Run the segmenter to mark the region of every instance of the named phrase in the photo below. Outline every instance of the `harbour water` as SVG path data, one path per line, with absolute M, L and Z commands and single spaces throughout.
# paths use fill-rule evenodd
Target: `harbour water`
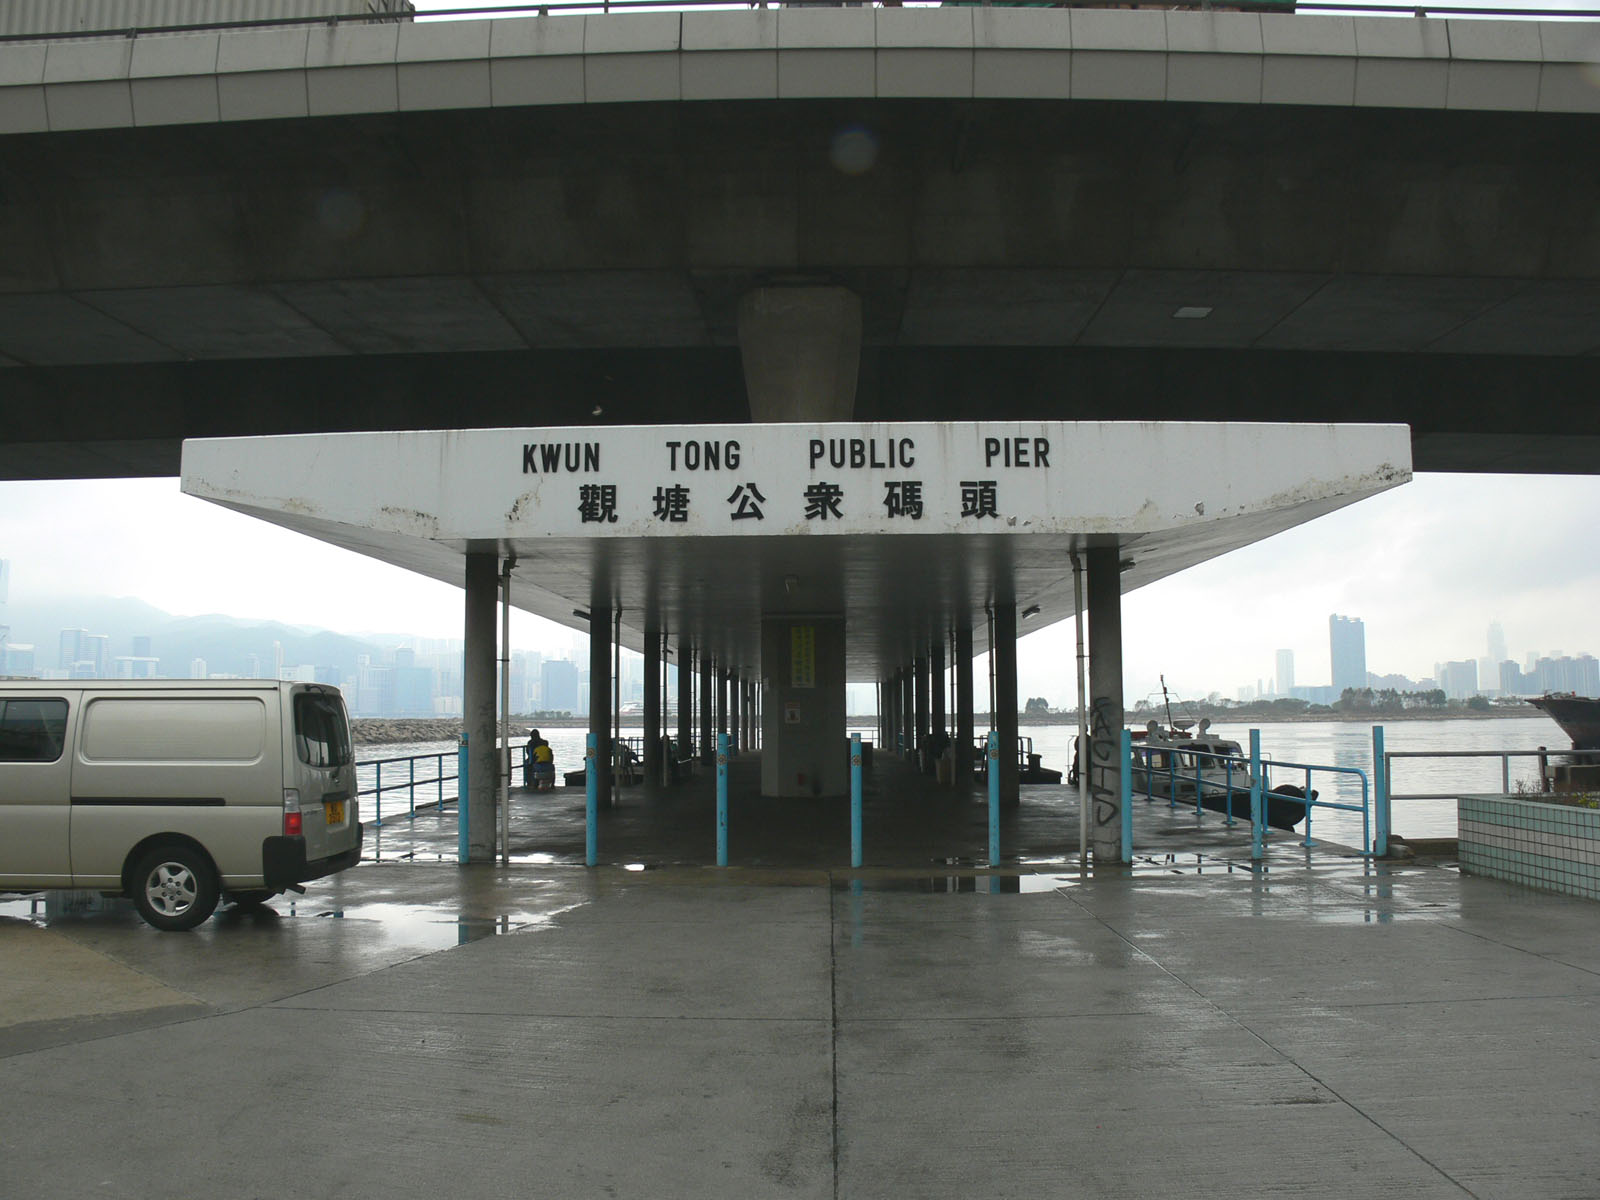
M 1396 760 L 1391 784 L 1393 833 L 1414 839 L 1456 836 L 1456 804 L 1450 799 L 1404 800 L 1406 793 L 1500 792 L 1505 789 L 1500 758 Z M 1559 754 L 1570 742 L 1549 717 L 1533 714 L 1527 718 L 1411 720 L 1384 725 L 1386 750 L 1396 752 L 1531 751 L 1543 746 Z M 1268 776 L 1275 783 L 1304 784 L 1304 771 L 1283 764 L 1350 767 L 1365 772 L 1371 787 L 1373 742 L 1370 724 L 1330 721 L 1264 724 L 1260 727 L 1263 757 L 1275 765 Z M 363 762 L 425 754 L 443 757 L 383 767 L 383 786 L 409 782 L 413 769 L 419 782 L 437 777 L 440 764 L 446 778 L 456 773 L 456 744 L 438 741 L 356 746 L 357 759 Z M 1018 733 L 1031 740 L 1044 765 L 1066 772 L 1070 764 L 1075 728 L 1069 725 L 1024 725 Z M 553 750 L 558 774 L 582 768 L 586 731 L 579 728 L 542 729 Z M 1352 845 L 1361 841 L 1362 828 L 1359 814 L 1319 809 L 1314 815 L 1315 837 Z M 1357 776 L 1316 772 L 1312 780 L 1322 799 L 1354 804 L 1361 802 L 1361 782 Z M 1535 758 L 1510 759 L 1510 788 L 1536 786 L 1538 770 Z M 1248 726 L 1218 722 L 1212 732 L 1248 745 Z M 430 802 L 441 790 L 446 797 L 455 795 L 453 781 L 418 789 L 418 804 Z M 382 806 L 385 815 L 406 808 L 406 791 L 387 792 Z M 368 790 L 377 782 L 377 767 L 367 765 L 358 771 L 360 787 Z M 515 762 L 519 763 L 526 725 L 514 725 Z M 876 726 L 851 725 L 868 742 L 876 736 Z M 624 726 L 623 736 L 640 737 L 642 728 Z

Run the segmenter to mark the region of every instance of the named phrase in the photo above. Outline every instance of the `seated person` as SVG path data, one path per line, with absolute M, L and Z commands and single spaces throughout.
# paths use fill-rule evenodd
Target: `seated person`
M 540 738 L 532 749 L 531 786 L 537 790 L 554 790 L 555 773 L 553 752 L 547 740 Z

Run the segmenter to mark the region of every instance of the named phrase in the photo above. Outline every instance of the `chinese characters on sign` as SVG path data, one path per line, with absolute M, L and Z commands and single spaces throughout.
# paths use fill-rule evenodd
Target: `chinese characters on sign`
M 761 458 L 751 460 L 738 439 L 666 440 L 661 464 L 675 477 L 629 493 L 628 484 L 582 483 L 576 487 L 580 524 L 615 525 L 624 517 L 635 521 L 644 515 L 640 507 L 648 499 L 650 516 L 661 525 L 690 525 L 692 510 L 703 525 L 702 509 L 691 507 L 692 487 L 677 480 L 681 475 L 753 469 Z M 830 469 L 846 473 L 829 480 L 796 481 L 775 491 L 779 523 L 793 520 L 796 509 L 806 522 L 846 521 L 846 496 L 860 481 L 851 471 L 908 470 L 918 463 L 917 441 L 909 436 L 812 438 L 792 445 L 804 446 L 803 465 L 811 474 Z M 931 512 L 935 519 L 1000 520 L 999 478 L 956 478 L 958 467 L 945 463 L 944 472 L 925 462 L 921 478 L 880 479 L 883 520 L 921 521 Z M 540 475 L 600 473 L 603 441 L 523 443 L 521 473 Z M 983 473 L 1049 468 L 1052 445 L 1046 436 L 985 436 L 970 462 L 981 461 Z M 770 506 L 768 496 L 756 479 L 734 483 L 724 502 L 729 521 L 766 521 Z M 861 507 L 858 490 L 856 506 L 848 514 L 854 522 L 872 514 L 871 501 Z M 1025 492 L 1011 503 L 1028 505 Z
M 816 662 L 815 627 L 810 625 L 796 625 L 791 627 L 791 686 L 798 688 L 815 688 L 815 666 Z

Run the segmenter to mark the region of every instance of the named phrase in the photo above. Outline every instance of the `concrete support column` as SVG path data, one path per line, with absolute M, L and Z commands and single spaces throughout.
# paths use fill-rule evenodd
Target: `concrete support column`
M 729 724 L 730 744 L 737 749 L 744 749 L 741 737 L 743 696 L 743 681 L 735 674 L 729 681 Z
M 692 741 L 693 727 L 693 661 L 688 643 L 679 642 L 677 671 L 678 693 L 678 744 L 676 751 L 679 758 L 687 758 Z
M 960 624 L 956 628 L 954 648 L 956 679 L 955 779 L 960 787 L 970 787 L 974 770 L 974 717 L 973 648 L 971 625 Z
M 1090 841 L 1096 863 L 1116 864 L 1122 860 L 1121 777 L 1127 766 L 1120 753 L 1120 738 L 1124 716 L 1120 595 L 1120 552 L 1116 547 L 1092 548 L 1086 554 L 1086 599 L 1089 629 L 1090 681 L 1089 753 Z
M 761 660 L 770 677 L 763 718 L 762 795 L 772 797 L 841 797 L 848 794 L 849 785 L 845 730 L 845 630 L 842 616 L 763 615 Z
M 757 422 L 846 421 L 853 419 L 862 334 L 862 308 L 859 296 L 836 285 L 755 288 L 740 299 L 737 320 L 740 348 L 752 419 Z
M 914 762 L 915 730 L 915 709 L 913 670 L 909 666 L 901 669 L 898 676 L 901 711 L 901 730 L 902 742 L 908 759 Z
M 929 682 L 928 659 L 918 658 L 913 661 L 913 673 L 915 716 L 915 737 L 913 759 L 919 770 L 924 768 L 924 752 L 929 739 Z
M 653 790 L 662 780 L 662 730 L 661 707 L 662 640 L 659 631 L 647 627 L 644 634 L 643 676 L 644 700 L 644 729 L 643 768 L 646 785 Z
M 930 649 L 929 665 L 930 689 L 930 730 L 941 735 L 948 733 L 946 711 L 946 690 L 945 649 L 942 633 L 934 639 Z
M 468 790 L 465 803 L 469 824 L 468 862 L 493 862 L 496 848 L 498 781 L 496 675 L 498 568 L 496 552 L 469 552 L 465 559 L 463 694 L 464 730 L 468 740 Z
M 715 732 L 720 734 L 728 732 L 728 702 L 730 673 L 723 668 L 716 671 L 716 688 L 715 701 L 716 705 Z
M 1018 693 L 1016 648 L 1017 634 L 1017 615 L 1015 602 L 996 603 L 994 611 L 995 642 L 994 653 L 996 687 L 995 726 L 1000 738 L 1000 801 L 1002 805 L 1016 805 L 1019 801 L 1018 740 Z
M 597 596 L 590 605 L 590 661 L 589 728 L 596 738 L 596 791 L 598 808 L 605 809 L 612 805 L 612 732 L 611 691 L 612 675 L 611 614 L 608 600 Z
M 698 746 L 700 760 L 704 763 L 714 763 L 715 753 L 713 698 L 713 668 L 711 659 L 702 649 L 700 660 L 700 737 Z

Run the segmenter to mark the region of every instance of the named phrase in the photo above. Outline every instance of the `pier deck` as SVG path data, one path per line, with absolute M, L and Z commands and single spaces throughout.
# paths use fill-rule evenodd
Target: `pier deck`
M 386 827 L 381 857 L 254 914 L 225 911 L 190 935 L 158 934 L 122 904 L 0 903 L 0 1086 L 11 1098 L 4 1134 L 4 1192 L 43 1198 L 91 1194 L 430 1198 L 435 1196 L 1142 1197 L 1558 1197 L 1600 1194 L 1594 1143 L 1600 954 L 1595 905 L 1464 876 L 1437 863 L 1378 864 L 1274 841 L 1265 871 L 1250 869 L 1244 837 L 1184 829 L 1163 805 L 1138 805 L 1137 867 L 1081 873 L 1062 861 L 1014 863 L 996 875 L 931 859 L 972 856 L 948 835 L 965 821 L 924 823 L 937 834 L 860 872 L 788 861 L 835 862 L 833 841 L 804 846 L 794 820 L 765 842 L 731 822 L 734 868 L 704 868 L 689 854 L 629 848 L 653 833 L 625 791 L 607 826 L 619 866 L 569 866 L 573 796 L 539 797 L 513 836 L 517 863 L 461 869 L 393 855 L 403 830 Z M 1044 803 L 1010 816 L 1013 853 L 1048 860 Z

